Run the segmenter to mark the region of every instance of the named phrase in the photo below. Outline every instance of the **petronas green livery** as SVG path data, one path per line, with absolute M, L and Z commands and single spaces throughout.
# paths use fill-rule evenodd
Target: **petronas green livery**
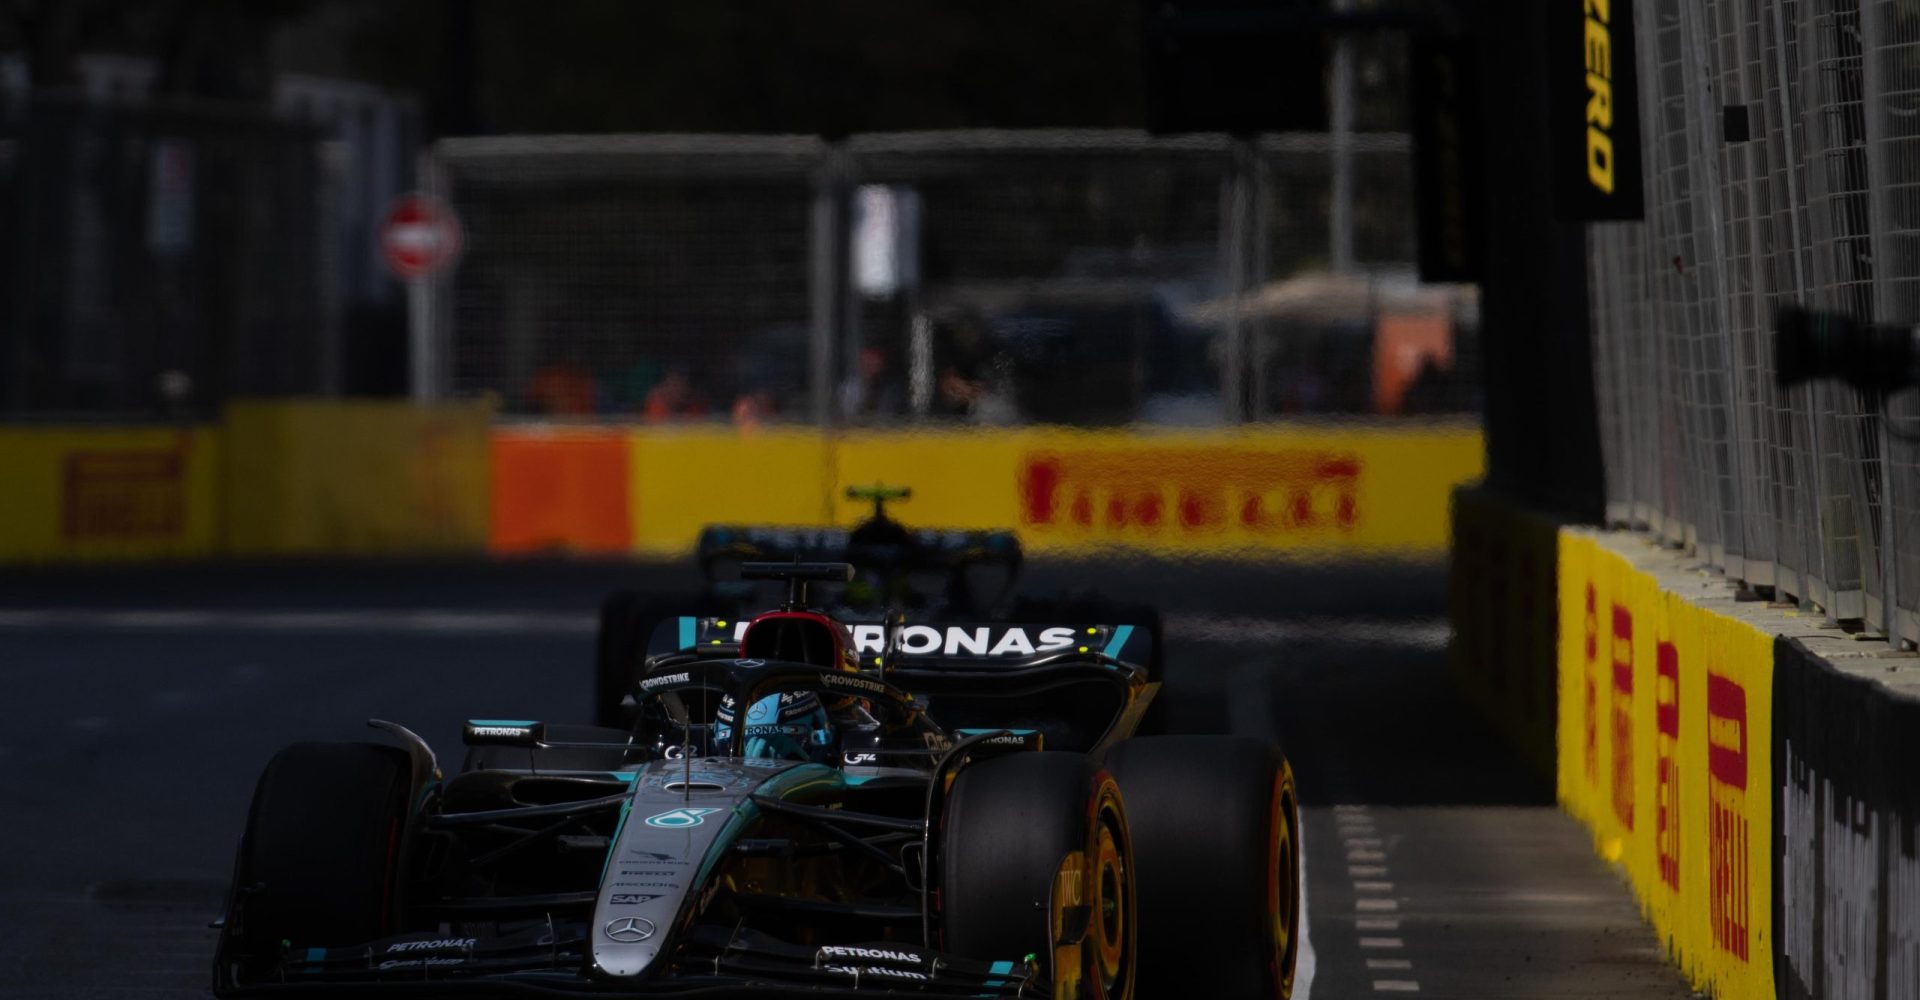
M 1119 998 L 1179 995 L 1290 996 L 1298 914 L 1297 812 L 1291 771 L 1277 746 L 1244 739 L 1138 734 L 1160 686 L 1128 653 L 1139 623 L 939 624 L 909 642 L 900 617 L 866 635 L 806 604 L 803 580 L 847 577 L 845 564 L 750 564 L 748 572 L 790 579 L 789 601 L 739 624 L 715 619 L 664 622 L 684 642 L 645 661 L 631 679 L 629 727 L 523 719 L 470 719 L 458 768 L 405 726 L 376 720 L 377 742 L 292 744 L 267 763 L 246 820 L 213 966 L 217 996 L 342 995 L 872 996 Z

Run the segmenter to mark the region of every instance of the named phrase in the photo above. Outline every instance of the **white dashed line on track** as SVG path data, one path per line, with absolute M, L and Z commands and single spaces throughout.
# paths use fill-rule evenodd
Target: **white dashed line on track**
M 1336 824 L 1347 849 L 1348 873 L 1353 882 L 1355 913 L 1367 916 L 1355 916 L 1355 931 L 1376 933 L 1358 938 L 1360 949 L 1376 951 L 1403 949 L 1405 944 L 1403 937 L 1382 935 L 1378 932 L 1398 933 L 1401 920 L 1396 916 L 1378 916 L 1398 913 L 1399 901 L 1391 896 L 1396 885 L 1389 880 L 1384 838 L 1376 836 L 1373 818 L 1362 806 L 1336 807 Z M 1378 993 L 1416 993 L 1420 991 L 1419 982 L 1409 979 L 1372 979 L 1373 990 Z M 1413 965 L 1408 958 L 1365 958 L 1368 972 L 1390 971 L 1411 972 Z

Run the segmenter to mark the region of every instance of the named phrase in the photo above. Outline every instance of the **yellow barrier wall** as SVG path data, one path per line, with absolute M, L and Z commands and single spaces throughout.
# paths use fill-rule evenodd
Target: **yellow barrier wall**
M 688 552 L 694 545 L 702 526 L 714 523 L 816 525 L 830 522 L 835 509 L 827 494 L 832 481 L 833 450 L 824 434 L 807 430 L 772 430 L 746 434 L 731 429 L 690 427 L 634 431 L 629 455 L 632 537 L 636 552 L 665 557 Z
M 1660 581 L 1582 530 L 1562 530 L 1560 544 L 1558 787 L 1565 808 L 1592 829 L 1599 852 L 1626 871 L 1647 915 L 1697 989 L 1711 989 L 1720 1000 L 1772 998 L 1771 864 L 1772 778 L 1770 770 L 1773 637 L 1752 625 L 1700 607 L 1662 587 Z
M 0 561 L 59 561 L 199 556 L 213 552 L 216 529 L 218 435 L 210 427 L 169 429 L 0 428 Z
M 1167 554 L 1250 554 L 1321 558 L 1360 556 L 1438 556 L 1448 545 L 1447 501 L 1452 487 L 1480 475 L 1484 452 L 1479 430 L 1463 426 L 1326 427 L 1176 433 L 1089 432 L 1037 429 L 984 432 L 851 432 L 835 438 L 803 431 L 742 435 L 731 431 L 647 430 L 634 432 L 632 505 L 636 549 L 649 554 L 682 553 L 693 545 L 700 525 L 721 521 L 853 524 L 865 508 L 839 499 L 846 485 L 882 482 L 913 487 L 915 496 L 900 514 L 908 524 L 1015 528 L 1031 552 L 1075 552 L 1117 547 Z
M 397 553 L 485 551 L 488 534 L 490 404 L 456 403 L 420 406 L 402 402 L 318 401 L 265 401 L 232 404 L 226 413 L 226 551 L 238 555 Z

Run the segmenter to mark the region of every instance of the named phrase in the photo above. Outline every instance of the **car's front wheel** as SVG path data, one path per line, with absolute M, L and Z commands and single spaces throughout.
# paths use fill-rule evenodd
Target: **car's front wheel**
M 1055 996 L 1126 1000 L 1134 995 L 1137 908 L 1126 810 L 1116 781 L 1079 754 L 1034 751 L 988 760 L 963 768 L 955 782 L 942 819 L 940 866 L 941 925 L 944 947 L 952 953 L 989 961 L 1021 961 L 1031 954 L 1051 971 Z
M 367 743 L 295 743 L 278 752 L 266 766 L 256 786 L 236 873 L 239 931 L 254 955 L 275 954 L 283 944 L 337 945 L 362 943 L 390 932 L 411 781 L 408 753 L 396 747 Z
M 1300 942 L 1300 887 L 1299 816 L 1292 768 L 1281 749 L 1272 743 L 1242 737 L 1161 735 L 1121 743 L 1106 760 L 1129 805 L 1141 909 L 1139 973 L 1143 996 L 1225 996 L 1282 1000 L 1291 997 Z

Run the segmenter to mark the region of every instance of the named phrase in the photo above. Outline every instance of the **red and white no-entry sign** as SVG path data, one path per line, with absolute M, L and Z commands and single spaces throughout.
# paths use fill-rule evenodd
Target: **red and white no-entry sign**
M 439 201 L 421 194 L 408 194 L 397 200 L 387 212 L 381 226 L 379 239 L 384 260 L 391 271 L 403 281 L 416 281 L 428 277 L 450 264 L 459 254 L 463 238 L 459 222 L 450 209 Z

